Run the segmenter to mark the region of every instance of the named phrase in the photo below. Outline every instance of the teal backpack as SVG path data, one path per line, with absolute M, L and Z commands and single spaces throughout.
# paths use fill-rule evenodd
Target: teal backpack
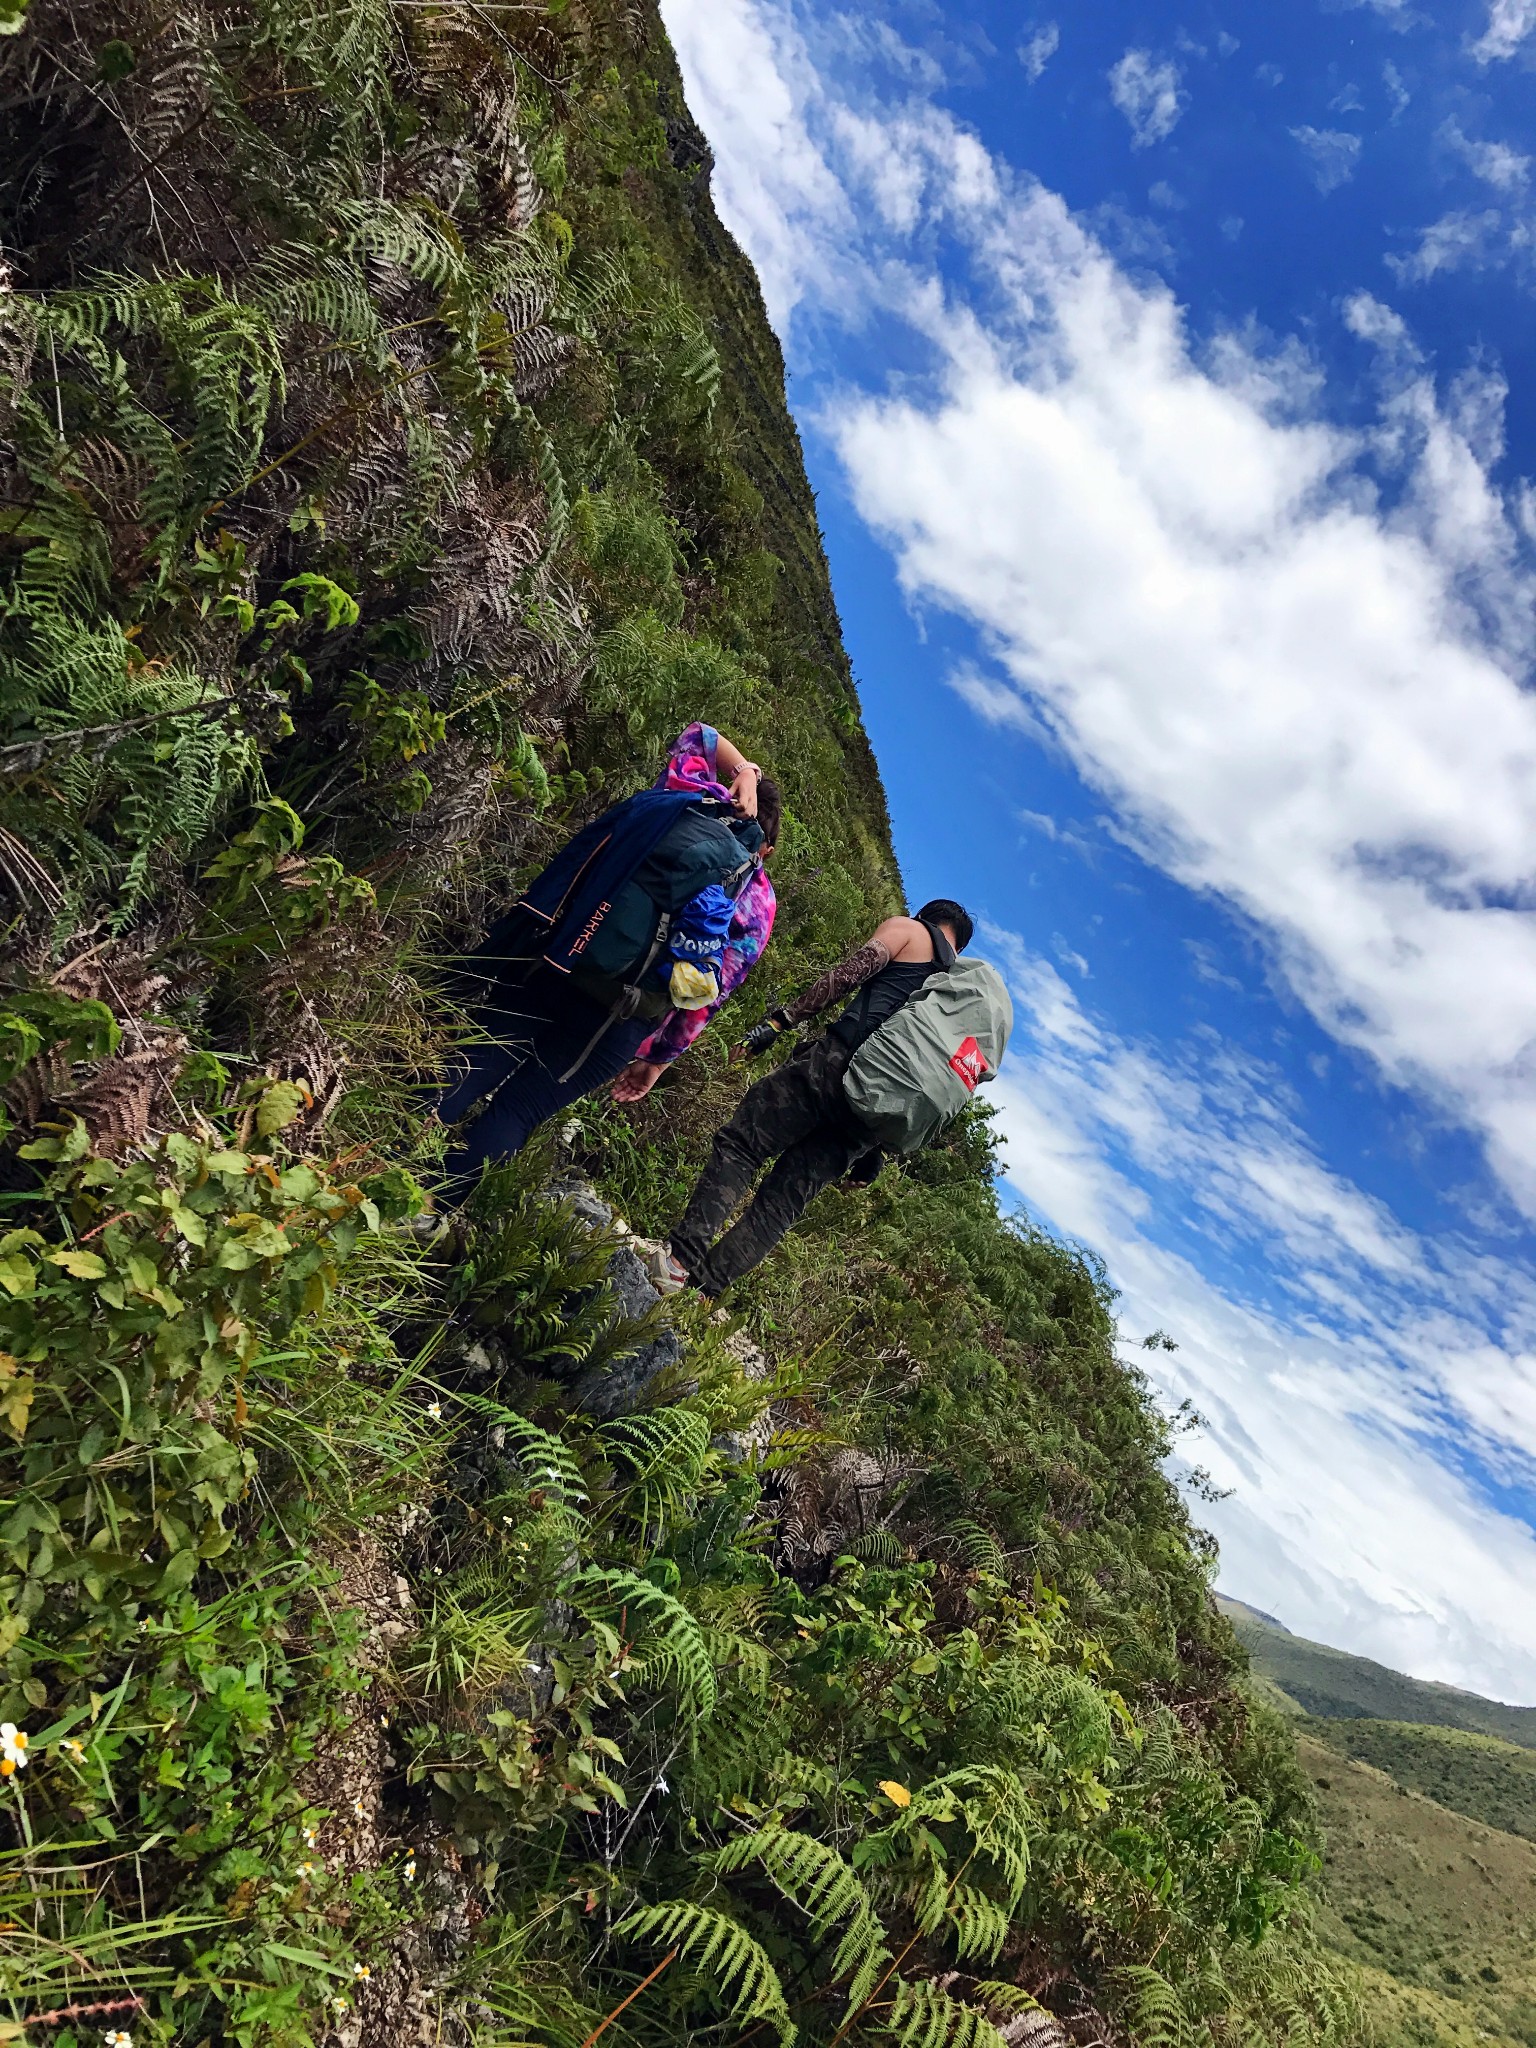
M 843 1078 L 847 1104 L 883 1150 L 904 1155 L 920 1150 L 967 1106 L 977 1086 L 996 1077 L 1013 1028 L 1013 1003 L 1001 975 L 985 961 L 962 961 L 929 977 L 857 1050 Z

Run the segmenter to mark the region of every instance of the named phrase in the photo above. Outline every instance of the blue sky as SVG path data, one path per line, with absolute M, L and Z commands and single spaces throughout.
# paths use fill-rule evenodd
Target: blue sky
M 1184 1448 L 1231 1495 L 1202 1512 L 1223 1543 L 1222 1585 L 1305 1632 L 1421 1674 L 1536 1703 L 1536 485 L 1536 0 L 1473 0 L 1428 11 L 1403 0 L 1150 0 L 1083 11 L 956 0 L 662 0 L 696 112 L 716 151 L 715 199 L 756 264 L 785 353 L 851 652 L 913 896 L 955 892 L 984 914 L 985 946 L 1013 980 L 1020 1025 L 1000 1086 L 1010 1190 L 1032 1213 L 1098 1251 L 1121 1292 L 1123 1339 L 1169 1407 L 1189 1397 L 1204 1420 Z M 1155 1328 L 1180 1347 L 1142 1351 Z

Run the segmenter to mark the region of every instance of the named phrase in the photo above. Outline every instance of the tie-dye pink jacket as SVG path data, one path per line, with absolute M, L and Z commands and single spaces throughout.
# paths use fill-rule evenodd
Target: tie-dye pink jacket
M 689 1048 L 725 1002 L 740 987 L 768 944 L 776 912 L 776 895 L 764 869 L 759 864 L 738 897 L 720 969 L 721 993 L 715 1002 L 697 1011 L 673 1011 L 638 1049 L 636 1059 L 668 1065 Z M 686 728 L 673 747 L 667 766 L 654 786 L 674 790 L 693 790 L 727 800 L 730 790 L 718 778 L 716 730 L 698 721 Z

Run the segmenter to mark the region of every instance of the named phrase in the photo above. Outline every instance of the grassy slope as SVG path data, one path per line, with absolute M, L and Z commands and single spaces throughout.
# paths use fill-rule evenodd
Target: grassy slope
M 1447 2044 L 1484 2040 L 1536 2044 L 1536 1846 L 1449 1810 L 1403 1787 L 1383 1771 L 1345 1758 L 1304 1732 L 1300 1752 L 1318 1790 L 1325 1832 L 1328 1906 L 1322 1926 L 1342 1951 L 1377 1973 L 1383 2030 L 1391 2041 Z
M 1304 1732 L 1336 1753 L 1386 1772 L 1399 1784 L 1483 1825 L 1536 1840 L 1536 1757 L 1531 1750 L 1495 1738 L 1451 1728 L 1362 1719 L 1308 1720 Z
M 1228 1601 L 1238 1635 L 1249 1651 L 1256 1681 L 1298 1716 L 1300 1758 L 1318 1793 L 1325 1834 L 1325 1937 L 1373 1975 L 1379 2029 L 1385 2042 L 1459 2048 L 1477 2041 L 1536 2043 L 1536 1713 L 1412 1678 L 1299 1637 Z

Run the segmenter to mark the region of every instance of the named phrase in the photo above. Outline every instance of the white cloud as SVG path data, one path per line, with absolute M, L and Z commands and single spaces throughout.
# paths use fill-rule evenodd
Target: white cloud
M 1148 50 L 1132 48 L 1126 52 L 1109 72 L 1111 99 L 1131 127 L 1133 147 L 1144 148 L 1167 138 L 1177 124 L 1187 104 L 1187 96 L 1182 90 L 1182 75 L 1178 66 L 1169 60 L 1156 60 Z
M 1394 122 L 1398 120 L 1411 102 L 1412 96 L 1397 66 L 1389 60 L 1382 65 L 1383 80 L 1392 109 L 1391 117 Z
M 1525 185 L 1532 160 L 1506 143 L 1482 141 L 1467 137 L 1456 120 L 1450 119 L 1440 129 L 1441 139 L 1464 160 L 1475 176 L 1498 189 L 1508 191 Z
M 1395 1080 L 1425 1084 L 1479 1126 L 1514 1191 L 1536 1210 L 1536 933 L 1523 907 L 1536 881 L 1536 706 L 1509 674 L 1521 645 L 1485 645 L 1471 596 L 1514 637 L 1531 597 L 1503 510 L 1466 435 L 1419 374 L 1396 384 L 1374 451 L 1404 464 L 1409 486 L 1399 513 L 1385 519 L 1356 469 L 1366 448 L 1316 420 L 1287 418 L 1285 380 L 1216 378 L 1196 366 L 1169 293 L 1128 283 L 1048 194 L 1032 192 L 999 224 L 989 260 L 1035 317 L 1018 339 L 957 324 L 942 392 L 931 398 L 848 398 L 831 423 L 860 511 L 892 543 L 906 588 L 971 620 L 989 637 L 1012 687 L 975 676 L 968 700 L 993 720 L 1045 721 L 1085 777 L 1110 796 L 1147 855 L 1192 886 L 1217 892 L 1269 934 L 1293 986 L 1331 1032 L 1371 1053 Z
M 664 0 L 694 104 L 716 148 L 730 220 L 768 275 L 780 328 L 802 298 L 823 317 L 876 307 L 915 343 L 899 390 L 843 389 L 822 415 L 860 512 L 889 543 L 910 600 L 964 618 L 992 657 L 949 678 L 978 714 L 1062 749 L 1114 812 L 1113 830 L 1178 880 L 1229 905 L 1324 1028 L 1478 1133 L 1510 1189 L 1536 1214 L 1536 699 L 1524 693 L 1536 596 L 1517 529 L 1487 471 L 1499 438 L 1499 380 L 1484 375 L 1442 400 L 1398 315 L 1362 294 L 1345 317 L 1380 360 L 1381 416 L 1364 430 L 1332 425 L 1306 353 L 1241 334 L 1197 347 L 1167 287 L 1130 279 L 1061 200 L 997 160 L 937 105 L 891 107 L 814 75 L 793 15 L 777 0 Z M 1495 1300 L 1530 1288 L 1517 1265 L 1462 1257 L 1457 1274 L 1482 1308 L 1420 1298 L 1417 1242 L 1264 1117 L 1257 1091 L 1228 1075 L 1242 1116 L 1222 1124 L 1207 1079 L 1103 1042 L 1052 968 L 1035 965 L 1037 1031 L 1094 1080 L 1080 1099 L 1009 1080 L 1017 1172 L 1038 1208 L 1103 1249 L 1146 1326 L 1178 1316 L 1188 1370 L 1242 1498 L 1219 1512 L 1232 1582 L 1317 1633 L 1462 1682 L 1530 1686 L 1530 1535 L 1478 1499 L 1435 1448 L 1437 1416 L 1519 1470 L 1532 1451 L 1531 1343 L 1492 1330 Z M 1189 1262 L 1226 1243 L 1280 1260 L 1283 1309 L 1228 1299 Z M 1175 1190 L 1203 1232 L 1176 1254 L 1153 1241 Z M 1336 1422 L 1338 1456 L 1311 1488 L 1305 1462 Z M 1214 1122 L 1227 1134 L 1215 1166 L 1192 1136 Z
M 1453 210 L 1422 231 L 1418 248 L 1406 257 L 1388 256 L 1386 262 L 1402 282 L 1424 282 L 1437 274 L 1472 267 L 1502 258 L 1507 245 L 1502 216 L 1497 210 Z
M 1458 1276 L 1368 1197 L 1328 1173 L 1269 1099 L 1264 1078 L 1209 1044 L 1178 1067 L 1100 1028 L 1051 965 L 993 928 L 982 942 L 1014 984 L 1019 1026 L 997 1090 L 1008 1177 L 1031 1211 L 1105 1256 L 1120 1294 L 1120 1324 L 1129 1336 L 1159 1325 L 1179 1341 L 1176 1355 L 1135 1353 L 1170 1405 L 1190 1397 L 1206 1422 L 1196 1454 L 1233 1498 L 1203 1512 L 1222 1541 L 1224 1583 L 1281 1614 L 1291 1627 L 1419 1673 L 1518 1700 L 1536 1700 L 1536 1536 L 1496 1509 L 1436 1456 L 1435 1441 L 1447 1426 L 1517 1441 L 1524 1457 L 1536 1456 L 1536 1373 L 1530 1353 L 1493 1344 L 1458 1299 Z M 1279 1304 L 1241 1303 L 1223 1295 L 1178 1251 L 1159 1241 L 1157 1182 L 1194 1189 L 1211 1234 L 1262 1235 L 1281 1261 Z M 1426 1294 L 1405 1311 L 1395 1292 L 1406 1274 L 1424 1277 Z M 1316 1312 L 1329 1307 L 1352 1325 L 1341 1337 Z
M 1060 32 L 1058 24 L 1053 21 L 1039 27 L 1020 47 L 1019 56 L 1030 82 L 1038 82 L 1047 64 L 1060 47 Z
M 838 233 L 846 226 L 846 195 L 808 131 L 805 108 L 817 96 L 817 84 L 799 37 L 781 35 L 778 14 L 751 4 L 719 4 L 719 0 L 666 0 L 665 17 L 670 36 L 686 57 L 688 95 L 692 111 L 709 137 L 730 136 L 730 147 L 717 149 L 713 193 L 724 223 L 752 255 L 772 320 L 782 329 L 802 295 L 816 282 L 835 292 L 835 275 L 814 272 L 818 259 L 831 260 Z
M 1301 146 L 1318 191 L 1326 195 L 1348 182 L 1354 175 L 1362 149 L 1361 137 L 1344 131 L 1320 130 L 1308 124 L 1290 129 L 1291 135 Z
M 1536 26 L 1536 0 L 1490 0 L 1488 23 L 1483 35 L 1472 47 L 1472 53 L 1482 64 L 1511 58 Z

